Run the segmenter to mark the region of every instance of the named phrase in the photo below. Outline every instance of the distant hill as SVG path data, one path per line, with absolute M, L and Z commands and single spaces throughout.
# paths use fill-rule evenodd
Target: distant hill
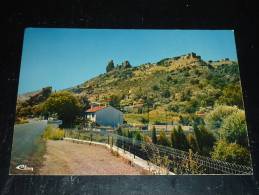
M 227 59 L 220 59 L 216 61 L 204 61 L 201 56 L 194 53 L 189 54 L 162 59 L 155 63 L 147 63 L 132 67 L 133 66 L 118 65 L 108 72 L 99 75 L 76 86 L 65 89 L 62 91 L 69 91 L 75 94 L 75 96 L 87 98 L 90 102 L 98 103 L 102 105 L 110 105 L 123 111 L 126 120 L 130 123 L 145 123 L 148 117 L 152 123 L 157 123 L 180 120 L 182 116 L 194 117 L 195 115 L 203 116 L 217 104 L 234 105 L 243 108 L 242 95 L 240 85 L 238 62 Z M 51 92 L 51 87 L 34 92 L 28 93 L 18 97 L 18 105 L 22 105 L 19 102 L 25 102 L 22 111 L 34 106 L 45 101 Z
M 238 90 L 237 95 L 242 102 L 242 95 L 240 87 L 239 70 L 237 62 L 227 59 L 223 59 L 215 61 L 205 61 L 199 56 L 194 53 L 190 53 L 185 55 L 163 59 L 156 63 L 149 63 L 140 65 L 136 67 L 125 68 L 121 67 L 114 68 L 112 71 L 99 75 L 83 83 L 71 88 L 67 89 L 79 96 L 86 96 L 92 102 L 97 102 L 101 104 L 110 104 L 117 108 L 129 113 L 147 113 L 155 115 L 162 114 L 166 111 L 170 112 L 172 121 L 175 113 L 188 114 L 197 112 L 211 108 L 216 103 L 224 103 L 224 90 L 230 86 L 237 86 Z
M 33 106 L 31 105 L 36 105 L 40 103 L 45 101 L 50 95 L 52 92 L 52 87 L 46 87 L 39 90 L 18 95 L 17 100 L 18 105 L 21 104 L 27 104 Z

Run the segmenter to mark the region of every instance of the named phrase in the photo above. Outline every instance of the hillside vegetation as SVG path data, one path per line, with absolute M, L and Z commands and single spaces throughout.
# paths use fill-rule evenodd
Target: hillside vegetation
M 190 53 L 179 57 L 167 58 L 153 64 L 149 63 L 134 67 L 128 67 L 118 66 L 109 71 L 68 90 L 74 93 L 78 96 L 86 96 L 92 102 L 96 102 L 104 104 L 109 104 L 125 112 L 125 119 L 130 123 L 140 124 L 149 119 L 151 123 L 168 122 L 178 121 L 182 118 L 196 117 L 195 113 L 200 112 L 201 115 L 209 111 L 217 104 L 235 105 L 243 109 L 242 95 L 240 86 L 239 71 L 237 62 L 231 61 L 227 59 L 216 61 L 205 62 L 202 58 L 194 53 Z

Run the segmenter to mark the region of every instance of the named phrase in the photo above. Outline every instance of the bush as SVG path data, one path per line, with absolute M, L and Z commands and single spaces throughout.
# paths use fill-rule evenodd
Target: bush
M 190 82 L 192 85 L 199 84 L 199 80 L 197 79 L 191 79 Z
M 224 140 L 220 140 L 215 144 L 213 152 L 211 153 L 211 157 L 216 160 L 220 160 L 232 163 L 249 166 L 250 164 L 251 166 L 251 160 L 249 151 L 245 148 L 235 143 L 228 143 Z
M 65 135 L 64 130 L 57 128 L 55 128 L 51 126 L 46 126 L 48 127 L 44 130 L 43 137 L 43 138 L 49 140 L 47 139 L 52 140 L 62 140 L 64 136 Z
M 163 91 L 161 95 L 163 96 L 161 97 L 168 98 L 172 95 L 171 94 L 170 91 L 167 89 Z
M 143 134 L 139 131 L 135 131 L 133 136 L 136 140 L 141 141 L 145 138 L 144 137 Z
M 154 91 L 158 91 L 159 90 L 159 86 L 157 85 L 153 85 L 152 88 Z
M 228 105 L 233 106 L 238 106 L 239 108 L 243 108 L 243 101 L 242 96 L 241 87 L 239 83 L 236 84 L 227 86 L 223 90 L 223 95 L 218 99 L 219 103 Z
M 147 119 L 143 117 L 141 117 L 140 122 L 144 124 L 147 124 L 149 122 L 148 119 Z
M 229 143 L 236 143 L 241 145 L 245 147 L 249 147 L 248 146 L 247 127 L 245 118 L 245 114 L 244 111 L 239 110 L 239 111 L 233 113 L 226 118 L 223 123 L 222 127 L 220 131 L 220 136 L 221 138 L 226 140 Z
M 231 114 L 238 111 L 238 109 L 237 107 L 227 106 L 221 106 L 223 105 L 216 107 L 210 112 L 206 115 L 205 120 L 206 126 L 211 130 L 219 130 L 219 127 L 220 129 L 222 125 L 224 120 L 225 119 Z

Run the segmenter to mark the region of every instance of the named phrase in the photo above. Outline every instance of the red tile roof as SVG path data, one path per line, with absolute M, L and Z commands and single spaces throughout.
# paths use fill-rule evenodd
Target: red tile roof
M 91 108 L 86 110 L 86 112 L 96 112 L 105 108 L 105 106 L 93 106 L 95 107 L 91 107 Z

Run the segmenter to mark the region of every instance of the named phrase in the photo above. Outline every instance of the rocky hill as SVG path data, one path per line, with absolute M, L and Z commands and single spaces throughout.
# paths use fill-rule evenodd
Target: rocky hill
M 65 89 L 62 91 L 69 91 L 73 93 L 81 99 L 87 99 L 92 103 L 97 103 L 101 105 L 110 105 L 124 112 L 124 118 L 128 123 L 141 124 L 148 122 L 155 123 L 173 122 L 181 120 L 181 123 L 188 125 L 188 120 L 184 121 L 187 118 L 193 118 L 189 121 L 194 121 L 194 118 L 203 116 L 218 104 L 237 106 L 243 110 L 243 105 L 239 74 L 239 68 L 237 62 L 227 59 L 223 59 L 215 61 L 205 61 L 199 56 L 194 53 L 190 53 L 185 55 L 163 59 L 155 63 L 148 63 L 136 66 L 131 66 L 128 60 L 121 64 L 113 67 L 108 71 L 72 88 Z M 24 116 L 39 112 L 39 105 L 47 99 L 51 93 L 51 86 L 33 93 L 29 93 L 18 97 L 17 109 L 20 116 Z
M 179 112 L 182 115 L 205 111 L 211 108 L 216 104 L 228 104 L 242 106 L 242 95 L 240 87 L 239 70 L 237 62 L 226 59 L 215 61 L 205 61 L 199 56 L 194 53 L 190 53 L 185 55 L 163 59 L 156 63 L 149 63 L 127 68 L 120 66 L 106 73 L 102 74 L 68 90 L 74 93 L 78 96 L 85 96 L 92 102 L 97 102 L 101 104 L 109 104 L 123 111 L 131 117 L 137 117 L 136 114 L 142 114 L 142 118 L 146 118 L 148 113 L 150 117 L 154 116 L 154 121 L 165 121 L 165 117 L 169 117 L 173 122 L 175 116 L 179 118 Z M 235 94 L 229 94 L 229 88 L 233 88 L 237 89 Z M 228 101 L 226 95 L 234 96 L 235 100 Z

